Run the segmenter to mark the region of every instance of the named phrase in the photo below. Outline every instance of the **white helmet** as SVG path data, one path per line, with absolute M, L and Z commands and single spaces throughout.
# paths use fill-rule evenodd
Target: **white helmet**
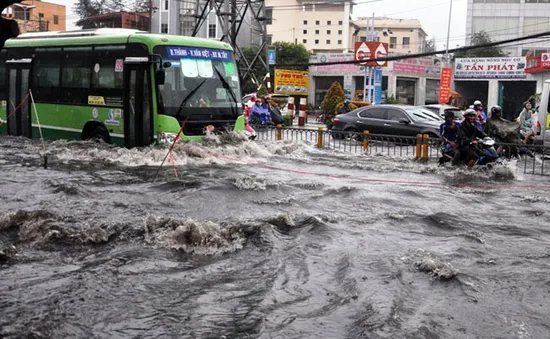
M 477 101 L 474 101 L 473 105 L 475 106 L 476 105 L 482 105 L 481 101 L 479 100 L 475 100 Z
M 465 117 L 469 115 L 477 115 L 476 111 L 470 108 L 471 109 L 467 109 L 463 114 L 464 118 Z

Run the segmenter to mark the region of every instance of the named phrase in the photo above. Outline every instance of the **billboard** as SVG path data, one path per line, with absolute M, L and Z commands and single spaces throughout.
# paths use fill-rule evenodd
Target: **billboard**
M 455 70 L 454 75 L 455 79 L 504 79 L 525 78 L 526 74 L 525 70 L 526 66 L 526 57 L 498 57 L 496 58 L 459 58 L 455 60 Z
M 300 95 L 307 96 L 309 88 L 309 72 L 307 71 L 290 70 L 282 69 L 276 69 L 275 72 L 274 92 L 278 94 L 296 95 Z
M 367 62 L 363 60 L 368 60 L 372 58 L 383 58 L 388 57 L 388 43 L 379 42 L 373 41 L 367 41 L 363 42 L 355 42 L 354 59 L 358 65 L 377 66 L 383 67 L 387 66 L 387 61 L 371 61 Z

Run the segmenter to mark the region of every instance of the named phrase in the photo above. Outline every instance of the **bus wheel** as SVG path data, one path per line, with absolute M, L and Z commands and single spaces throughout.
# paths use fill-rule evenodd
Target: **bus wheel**
M 105 127 L 101 126 L 96 126 L 90 133 L 87 139 L 90 140 L 97 141 L 101 142 L 102 141 L 109 144 L 110 142 L 110 137 L 108 132 Z

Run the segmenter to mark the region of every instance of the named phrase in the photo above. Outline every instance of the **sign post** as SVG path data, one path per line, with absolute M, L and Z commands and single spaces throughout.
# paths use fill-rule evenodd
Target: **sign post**
M 358 65 L 364 66 L 365 75 L 364 81 L 363 100 L 367 100 L 370 102 L 376 101 L 375 77 L 380 67 L 387 67 L 387 61 L 365 61 L 371 59 L 375 59 L 388 56 L 388 44 L 386 43 L 378 42 L 377 34 L 374 28 L 374 14 L 373 12 L 372 23 L 369 27 L 369 20 L 367 20 L 367 26 L 366 41 L 362 42 L 355 42 L 355 48 L 354 59 Z

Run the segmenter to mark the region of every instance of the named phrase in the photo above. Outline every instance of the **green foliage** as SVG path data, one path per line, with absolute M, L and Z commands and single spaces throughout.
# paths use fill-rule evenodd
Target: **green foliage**
M 264 84 L 263 84 L 260 89 L 260 90 L 257 91 L 256 96 L 258 97 L 262 97 L 267 95 L 268 94 L 267 90 L 267 86 Z
M 308 64 L 311 53 L 307 50 L 303 44 L 296 44 L 294 43 L 277 41 L 273 43 L 270 47 L 276 49 L 277 53 L 277 68 L 300 70 L 307 70 L 308 68 L 307 64 Z M 299 66 L 300 64 L 306 66 Z
M 454 54 L 454 58 L 465 58 L 488 57 L 505 57 L 508 55 L 503 52 L 501 48 L 497 46 L 493 46 L 491 47 L 484 47 L 466 51 L 460 51 Z M 470 40 L 470 46 L 478 46 L 487 44 L 493 42 L 487 32 L 481 30 L 480 32 L 473 34 Z
M 386 104 L 398 104 L 399 102 L 395 97 L 393 94 L 392 96 L 386 99 Z
M 321 111 L 326 115 L 324 116 L 335 114 L 337 105 L 345 100 L 345 93 L 343 88 L 339 82 L 335 81 L 331 86 L 325 96 L 321 104 Z
M 287 114 L 283 115 L 284 122 L 283 123 L 284 126 L 288 127 L 292 125 L 293 116 L 292 115 L 288 115 Z

